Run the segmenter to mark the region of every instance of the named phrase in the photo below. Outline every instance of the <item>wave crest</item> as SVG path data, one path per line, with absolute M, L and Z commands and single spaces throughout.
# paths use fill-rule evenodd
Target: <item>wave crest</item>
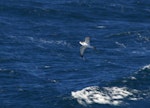
M 107 104 L 116 106 L 122 104 L 124 99 L 132 100 L 136 100 L 139 98 L 136 98 L 134 94 L 139 92 L 137 91 L 139 90 L 130 90 L 126 87 L 120 87 L 122 88 L 116 87 L 106 87 L 100 88 L 97 86 L 90 86 L 92 87 L 87 87 L 81 90 L 75 92 L 71 92 L 72 97 L 76 99 L 78 103 L 85 106 L 89 104 Z

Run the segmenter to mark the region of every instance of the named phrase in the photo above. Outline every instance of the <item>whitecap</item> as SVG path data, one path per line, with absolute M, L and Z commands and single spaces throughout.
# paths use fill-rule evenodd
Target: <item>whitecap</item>
M 115 44 L 119 45 L 121 47 L 126 48 L 126 47 L 123 43 L 115 42 Z
M 70 43 L 69 43 L 64 40 L 50 40 L 40 39 L 39 42 L 43 44 L 51 44 L 64 46 L 71 47 Z
M 43 38 L 39 38 L 39 39 L 38 38 L 33 38 L 33 37 L 27 37 L 28 40 L 36 44 L 40 47 L 42 48 L 43 45 L 60 45 L 60 46 L 67 46 L 67 47 L 71 47 L 71 44 L 64 40 L 48 40 Z M 38 44 L 37 43 L 38 43 Z M 40 44 L 40 45 L 39 45 Z
M 142 70 L 149 69 L 150 69 L 150 65 L 147 65 L 143 67 Z
M 77 102 L 80 104 L 85 106 L 89 104 L 107 104 L 117 106 L 122 104 L 124 100 L 124 99 L 128 98 L 128 100 L 132 99 L 133 100 L 137 100 L 137 99 L 134 95 L 134 93 L 137 93 L 137 90 L 130 90 L 126 87 L 106 87 L 100 88 L 97 86 L 90 86 L 92 87 L 87 87 L 81 90 L 77 91 L 72 91 L 71 94 L 74 99 L 77 99 Z M 132 98 L 133 97 L 135 98 Z
M 132 80 L 136 80 L 136 77 L 132 76 L 129 78 Z
M 106 28 L 106 26 L 102 26 L 100 25 L 95 28 L 102 29 Z

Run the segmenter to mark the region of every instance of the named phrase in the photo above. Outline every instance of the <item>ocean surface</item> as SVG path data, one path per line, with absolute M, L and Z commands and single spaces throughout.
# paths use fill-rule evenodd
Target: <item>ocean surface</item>
M 66 0 L 0 0 L 0 108 L 116 108 L 150 108 L 150 0 Z M 91 39 L 91 45 L 95 46 L 98 50 L 86 49 L 84 56 L 84 58 L 80 57 L 80 46 L 79 41 L 83 41 L 88 35 Z

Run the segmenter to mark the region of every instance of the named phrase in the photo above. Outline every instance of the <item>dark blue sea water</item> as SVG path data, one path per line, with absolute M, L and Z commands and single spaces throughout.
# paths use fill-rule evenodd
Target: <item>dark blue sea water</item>
M 148 0 L 97 0 L 0 0 L 0 108 L 116 108 L 149 108 L 150 104 L 150 1 Z M 97 52 L 91 49 L 87 49 L 85 52 L 84 59 L 81 58 L 79 53 L 80 47 L 79 41 L 83 41 L 86 36 L 90 36 L 91 40 L 91 44 L 97 48 Z

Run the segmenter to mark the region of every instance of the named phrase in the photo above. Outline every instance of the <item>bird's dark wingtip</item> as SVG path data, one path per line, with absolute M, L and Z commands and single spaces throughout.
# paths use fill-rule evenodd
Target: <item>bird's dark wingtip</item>
M 83 55 L 80 55 L 80 57 L 83 58 L 81 59 L 85 61 L 85 59 Z
M 79 54 L 81 55 L 79 56 L 83 58 L 83 55 Z
M 82 57 L 83 59 L 83 54 L 80 53 L 80 57 Z

